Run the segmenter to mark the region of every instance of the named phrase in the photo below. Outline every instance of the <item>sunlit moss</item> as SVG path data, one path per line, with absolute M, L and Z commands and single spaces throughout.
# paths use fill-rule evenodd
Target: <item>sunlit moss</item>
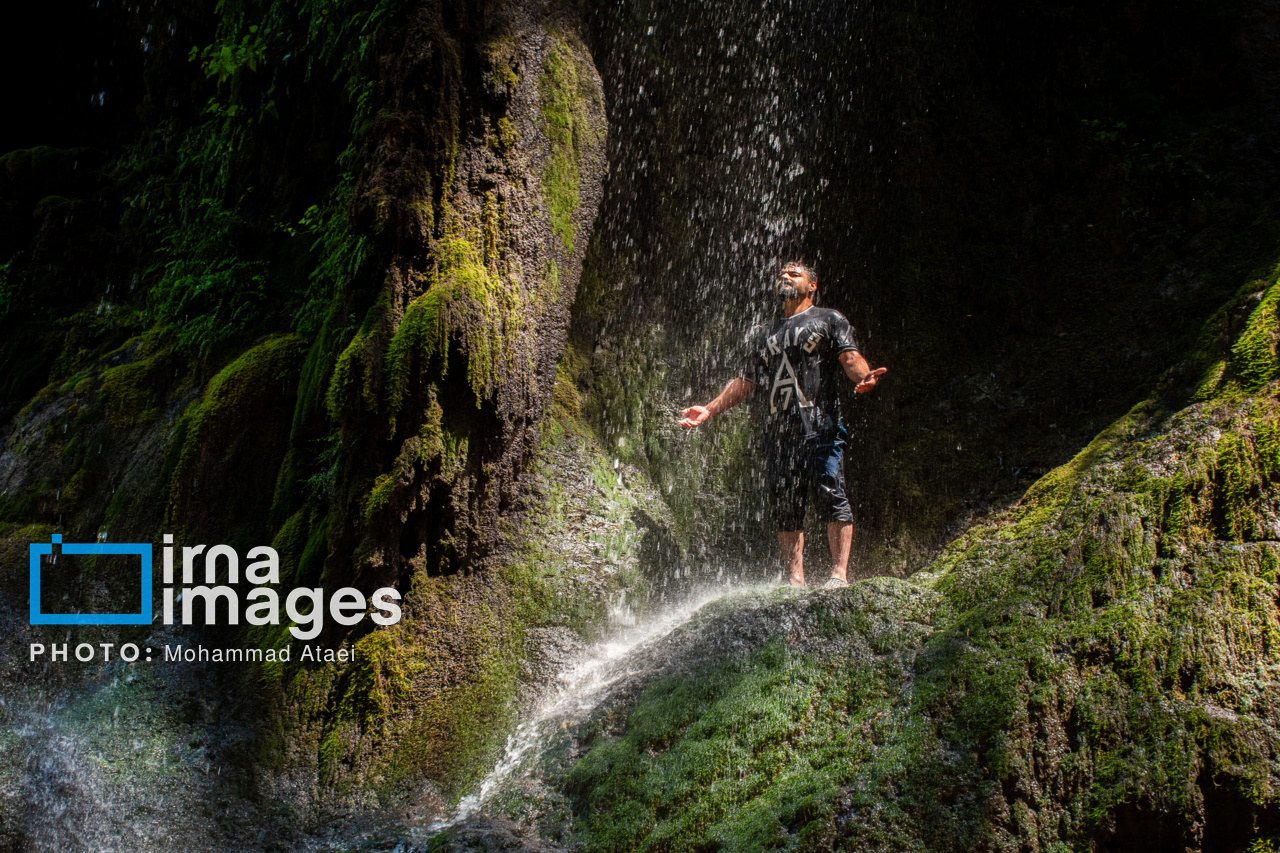
M 1266 383 L 1276 378 L 1280 369 L 1280 362 L 1277 358 L 1277 341 L 1280 337 L 1280 318 L 1277 314 L 1277 306 L 1280 302 L 1280 288 L 1273 286 L 1267 290 L 1260 303 L 1253 311 L 1244 330 L 1231 349 L 1232 368 L 1247 390 L 1256 390 Z
M 573 46 L 562 40 L 558 40 L 547 54 L 539 82 L 542 101 L 542 131 L 551 143 L 551 152 L 542 173 L 542 192 L 548 208 L 553 231 L 560 239 L 565 249 L 572 253 L 575 239 L 573 217 L 579 206 L 582 160 L 588 147 L 598 141 L 601 132 L 590 121 L 587 100 L 595 94 L 578 65 Z
M 511 363 L 517 342 L 529 331 L 528 307 L 523 291 L 506 266 L 504 240 L 506 225 L 500 203 L 489 193 L 483 207 L 482 225 L 474 228 L 454 223 L 434 245 L 437 262 L 423 293 L 410 303 L 386 350 L 386 383 L 387 407 L 393 420 L 400 413 L 412 380 L 430 366 L 437 377 L 445 377 L 450 367 L 450 347 L 456 340 L 464 353 L 467 378 L 478 406 L 506 380 L 530 382 L 528 366 Z
M 385 304 L 380 302 L 369 309 L 360 330 L 353 336 L 335 363 L 325 398 L 328 411 L 333 419 L 340 420 L 345 404 L 352 399 L 358 399 L 366 411 L 376 411 L 379 403 L 378 396 L 379 385 L 376 380 L 376 332 L 380 327 L 386 311 Z
M 299 354 L 297 337 L 286 335 L 266 338 L 243 353 L 209 381 L 200 399 L 190 405 L 177 421 L 170 443 L 168 467 L 171 471 L 171 503 L 168 509 L 168 521 L 175 524 L 185 523 L 192 515 L 203 515 L 202 492 L 193 477 L 198 470 L 216 471 L 227 459 L 209 460 L 211 438 L 221 431 L 260 428 L 260 403 L 264 394 L 269 395 L 293 378 Z M 273 476 L 280 459 L 261 459 L 260 463 L 272 465 Z M 230 453 L 226 448 L 217 447 L 218 452 Z

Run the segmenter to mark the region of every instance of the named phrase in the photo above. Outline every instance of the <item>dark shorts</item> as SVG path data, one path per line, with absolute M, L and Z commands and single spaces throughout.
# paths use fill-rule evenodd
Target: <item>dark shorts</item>
M 833 436 L 770 442 L 767 451 L 770 494 L 776 528 L 780 531 L 802 531 L 808 494 L 812 490 L 819 519 L 823 521 L 853 522 L 851 508 L 845 493 L 842 463 L 847 433 L 841 425 Z

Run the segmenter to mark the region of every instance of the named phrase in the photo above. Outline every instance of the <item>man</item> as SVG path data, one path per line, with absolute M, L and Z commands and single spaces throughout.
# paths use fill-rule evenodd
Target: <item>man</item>
M 685 408 L 680 425 L 690 429 L 742 402 L 758 385 L 769 389 L 769 406 L 764 437 L 771 497 L 779 544 L 792 586 L 804 587 L 803 524 L 808 487 L 813 485 L 818 511 L 825 517 L 833 565 L 832 577 L 825 583 L 827 588 L 847 586 L 847 567 L 852 541 L 852 512 L 845 493 L 841 459 L 848 435 L 841 422 L 834 374 L 837 365 L 855 385 L 855 393 L 870 392 L 887 368 L 871 369 L 859 351 L 847 319 L 837 311 L 813 306 L 818 280 L 811 266 L 791 261 L 782 267 L 777 280 L 777 295 L 782 299 L 785 317 L 772 331 L 753 340 L 754 349 L 737 377 L 708 405 Z

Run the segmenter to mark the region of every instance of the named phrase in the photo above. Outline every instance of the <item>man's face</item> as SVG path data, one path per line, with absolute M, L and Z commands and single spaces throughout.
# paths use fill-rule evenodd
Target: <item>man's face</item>
M 783 267 L 778 276 L 776 288 L 778 296 L 786 301 L 801 299 L 811 294 L 814 289 L 814 285 L 805 271 L 796 266 L 788 265 Z

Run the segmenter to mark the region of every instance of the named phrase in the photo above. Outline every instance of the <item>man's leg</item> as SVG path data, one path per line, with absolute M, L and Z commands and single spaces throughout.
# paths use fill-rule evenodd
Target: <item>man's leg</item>
M 769 457 L 769 476 L 772 507 L 783 564 L 791 586 L 804 587 L 803 553 L 804 539 L 803 528 L 807 490 L 805 463 L 805 454 L 793 446 L 784 444 L 774 447 Z
M 788 572 L 790 585 L 798 587 L 804 587 L 803 557 L 804 535 L 803 531 L 779 531 L 777 535 L 784 566 Z
M 832 577 L 841 580 L 847 580 L 847 568 L 852 542 L 853 526 L 851 522 L 833 521 L 827 525 L 828 538 L 833 566 Z
M 834 581 L 847 582 L 847 568 L 852 544 L 853 518 L 850 504 L 845 493 L 842 460 L 847 434 L 842 426 L 838 426 L 836 432 L 828 444 L 816 446 L 810 460 L 811 474 L 815 481 L 818 505 L 828 521 L 828 538 L 833 566 L 832 577 Z

